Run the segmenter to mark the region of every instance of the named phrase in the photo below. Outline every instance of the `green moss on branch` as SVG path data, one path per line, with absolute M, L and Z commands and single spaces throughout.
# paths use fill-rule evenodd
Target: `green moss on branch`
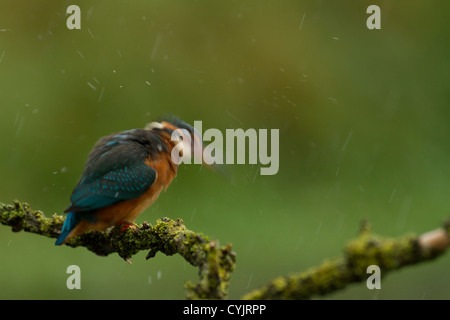
M 130 228 L 122 232 L 119 227 L 114 227 L 110 230 L 104 231 L 90 231 L 80 236 L 72 238 L 66 245 L 73 247 L 85 247 L 98 255 L 104 256 L 117 252 L 119 256 L 128 261 L 134 255 L 142 250 L 148 250 L 147 260 L 154 257 L 158 251 L 168 255 L 179 254 L 192 265 L 199 268 L 200 281 L 195 284 L 188 282 L 186 286 L 188 291 L 187 297 L 191 299 L 225 299 L 231 274 L 235 266 L 235 254 L 231 249 L 231 244 L 221 247 L 216 241 L 212 241 L 206 236 L 187 229 L 180 218 L 175 220 L 164 218 L 152 226 L 147 223 L 138 226 L 134 229 Z M 56 214 L 49 218 L 40 211 L 31 210 L 28 204 L 15 201 L 13 205 L 0 203 L 0 224 L 11 226 L 13 231 L 17 232 L 22 230 L 54 238 L 58 238 L 65 218 Z
M 364 224 L 359 236 L 347 244 L 342 257 L 326 261 L 321 265 L 300 273 L 276 278 L 263 287 L 245 295 L 242 299 L 308 299 L 316 295 L 325 295 L 344 288 L 351 283 L 365 281 L 368 276 L 366 267 L 377 264 L 383 277 L 391 271 L 410 265 L 431 260 L 443 254 L 450 245 L 450 221 L 442 227 L 419 236 L 409 235 L 395 239 L 382 237 L 372 233 L 368 224 Z M 173 220 L 164 217 L 151 227 L 147 222 L 133 229 L 129 228 L 123 233 L 118 226 L 104 232 L 92 231 L 71 239 L 66 245 L 73 247 L 83 246 L 99 255 L 105 256 L 115 252 L 127 261 L 140 250 L 148 250 L 147 259 L 154 257 L 158 251 L 167 255 L 180 254 L 192 265 L 198 267 L 200 280 L 196 283 L 186 282 L 187 297 L 191 299 L 222 299 L 226 297 L 230 276 L 235 267 L 235 255 L 230 245 L 223 247 L 206 236 L 187 229 L 181 219 Z M 41 211 L 32 211 L 27 204 L 15 201 L 13 205 L 0 204 L 0 223 L 11 226 L 14 232 L 23 230 L 53 238 L 58 238 L 64 220 L 62 216 L 54 215 L 48 219 Z
M 380 268 L 382 277 L 391 271 L 409 265 L 431 260 L 443 254 L 450 245 L 450 230 L 448 222 L 444 227 L 432 231 L 419 236 L 409 235 L 395 239 L 382 237 L 371 233 L 369 225 L 365 223 L 359 236 L 345 247 L 343 257 L 328 261 L 319 266 L 298 274 L 276 278 L 264 286 L 245 295 L 242 299 L 308 299 L 316 295 L 323 295 L 331 293 L 343 288 L 352 283 L 366 281 L 368 276 L 367 268 L 372 265 L 376 265 Z

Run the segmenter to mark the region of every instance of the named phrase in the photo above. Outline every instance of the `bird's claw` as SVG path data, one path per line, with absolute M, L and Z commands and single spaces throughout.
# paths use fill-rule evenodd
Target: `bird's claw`
M 135 223 L 131 223 L 122 221 L 118 223 L 120 226 L 120 231 L 123 232 L 127 230 L 128 228 L 132 229 L 133 232 L 137 232 L 138 230 L 138 225 Z

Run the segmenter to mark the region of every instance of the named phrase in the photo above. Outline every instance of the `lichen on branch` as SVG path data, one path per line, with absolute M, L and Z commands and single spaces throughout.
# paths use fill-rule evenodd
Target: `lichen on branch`
M 224 247 L 220 246 L 217 241 L 212 241 L 206 236 L 200 233 L 196 233 L 186 228 L 181 219 L 174 220 L 167 218 L 160 219 L 152 226 L 145 222 L 137 227 L 121 231 L 119 226 L 106 231 L 89 231 L 82 235 L 71 239 L 65 244 L 72 247 L 85 247 L 98 255 L 105 256 L 115 252 L 125 260 L 129 262 L 131 257 L 142 250 L 148 250 L 147 259 L 153 258 L 158 251 L 168 255 L 179 254 L 193 266 L 198 267 L 200 280 L 195 284 L 189 282 L 185 285 L 188 291 L 187 298 L 192 299 L 225 299 L 231 274 L 235 266 L 235 254 L 231 249 L 230 243 Z M 17 232 L 22 230 L 54 238 L 58 237 L 65 219 L 61 216 L 55 214 L 50 218 L 46 217 L 41 211 L 32 210 L 28 204 L 14 201 L 14 205 L 0 203 L 0 223 L 12 227 L 12 231 Z
M 344 250 L 344 256 L 326 261 L 319 266 L 300 273 L 279 277 L 271 281 L 264 286 L 245 295 L 243 299 L 251 300 L 272 299 L 309 299 L 317 295 L 329 294 L 343 288 L 352 283 L 367 281 L 367 268 L 372 265 L 380 267 L 382 277 L 394 270 L 410 265 L 431 260 L 443 254 L 450 247 L 450 223 L 445 223 L 443 227 L 423 234 L 419 236 L 409 235 L 398 238 L 386 238 L 372 233 L 368 223 L 364 223 L 358 237 L 348 243 Z
M 242 299 L 308 299 L 315 296 L 328 294 L 344 288 L 351 283 L 366 281 L 367 275 L 367 268 L 372 265 L 376 265 L 380 268 L 382 276 L 406 266 L 432 260 L 446 252 L 450 246 L 450 221 L 441 227 L 418 236 L 408 235 L 397 238 L 382 237 L 371 232 L 369 223 L 364 223 L 357 238 L 348 242 L 341 257 L 325 261 L 320 265 L 303 272 L 276 278 L 264 286 L 245 295 Z M 70 240 L 66 245 L 73 247 L 83 246 L 99 255 L 105 256 L 115 252 L 127 261 L 140 250 L 148 250 L 147 259 L 154 257 L 158 251 L 168 255 L 179 254 L 192 265 L 198 267 L 200 280 L 196 283 L 189 282 L 185 284 L 188 290 L 187 299 L 225 299 L 231 274 L 235 267 L 235 255 L 230 245 L 223 247 L 206 236 L 187 229 L 181 219 L 174 220 L 164 217 L 153 226 L 146 223 L 122 232 L 118 226 L 106 231 L 91 231 Z M 28 204 L 15 201 L 13 206 L 0 203 L 0 223 L 11 226 L 14 232 L 22 230 L 54 238 L 58 237 L 65 218 L 55 214 L 49 219 L 40 211 L 32 211 Z

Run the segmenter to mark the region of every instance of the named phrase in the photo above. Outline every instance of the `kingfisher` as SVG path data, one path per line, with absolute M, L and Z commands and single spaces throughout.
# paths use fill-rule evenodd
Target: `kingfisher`
M 160 122 L 151 122 L 143 129 L 135 129 L 114 133 L 99 140 L 92 149 L 85 164 L 83 173 L 79 182 L 71 194 L 71 204 L 65 211 L 67 215 L 60 235 L 55 244 L 60 245 L 65 243 L 75 236 L 80 235 L 89 230 L 103 230 L 116 225 L 122 225 L 122 230 L 133 226 L 136 217 L 154 203 L 162 191 L 166 189 L 177 174 L 178 164 L 171 159 L 172 150 L 181 142 L 201 143 L 201 136 L 193 127 L 181 120 L 173 117 Z M 176 129 L 181 139 L 172 140 L 172 135 Z M 188 149 L 181 148 L 180 153 Z

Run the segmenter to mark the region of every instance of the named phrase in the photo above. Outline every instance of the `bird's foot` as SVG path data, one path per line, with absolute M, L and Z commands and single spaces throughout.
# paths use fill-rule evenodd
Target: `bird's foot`
M 121 232 L 123 232 L 129 228 L 131 228 L 133 232 L 139 231 L 138 230 L 138 225 L 135 223 L 131 223 L 123 221 L 121 221 L 117 224 L 121 226 L 120 227 Z

